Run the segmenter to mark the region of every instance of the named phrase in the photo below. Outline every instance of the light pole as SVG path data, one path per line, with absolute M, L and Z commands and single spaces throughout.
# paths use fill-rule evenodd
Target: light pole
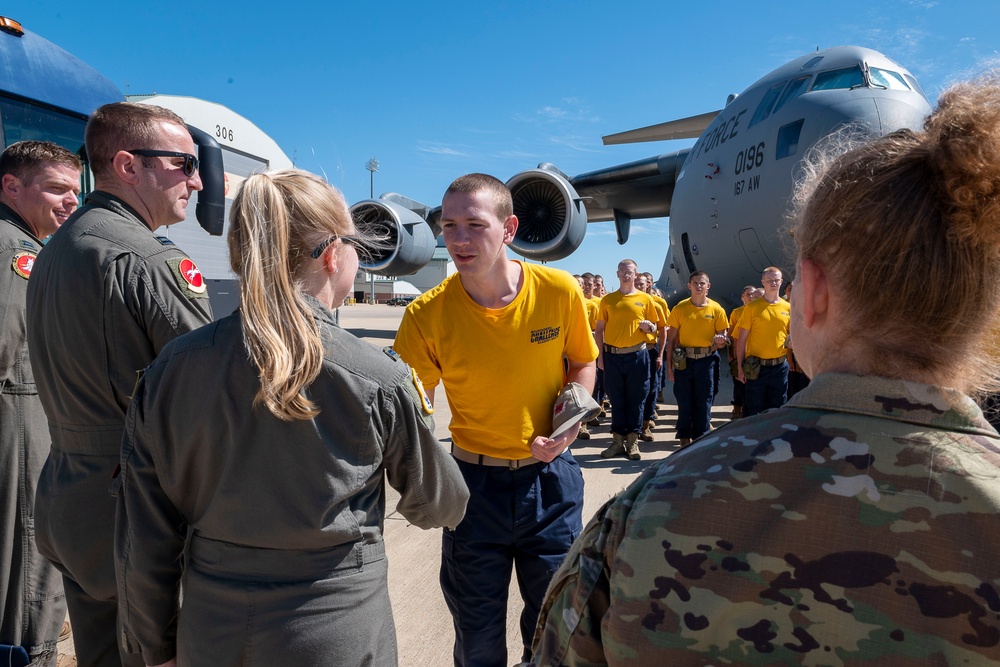
M 366 164 L 366 168 L 370 173 L 370 199 L 374 199 L 373 188 L 373 180 L 374 174 L 379 168 L 379 163 L 375 156 L 372 156 Z M 375 274 L 369 270 L 371 289 L 371 302 L 373 306 L 377 303 L 375 291 Z
M 374 173 L 379 170 L 379 161 L 373 156 L 366 164 L 366 168 L 370 173 L 370 198 L 374 199 L 373 190 L 373 179 Z

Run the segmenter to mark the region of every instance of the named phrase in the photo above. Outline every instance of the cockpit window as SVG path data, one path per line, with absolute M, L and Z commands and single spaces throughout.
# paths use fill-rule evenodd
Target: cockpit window
M 869 70 L 871 81 L 874 86 L 883 86 L 887 89 L 892 90 L 910 90 L 910 87 L 900 73 L 890 70 L 873 67 Z
M 783 82 L 768 89 L 756 110 L 748 126 L 751 127 L 767 118 L 769 115 L 776 99 L 777 99 L 785 85 Z
M 811 76 L 803 76 L 791 80 L 788 84 L 774 108 L 775 112 L 783 106 L 789 101 L 797 97 L 806 91 Z
M 926 95 L 923 90 L 919 84 L 913 76 L 909 74 L 903 74 L 904 78 L 909 84 L 912 89 L 917 92 L 926 98 Z
M 815 56 L 808 61 L 800 68 L 804 70 L 813 68 L 821 62 L 825 58 L 822 56 Z
M 811 90 L 815 91 L 820 90 L 847 89 L 866 85 L 860 66 L 854 66 L 852 67 L 821 72 L 817 76 Z

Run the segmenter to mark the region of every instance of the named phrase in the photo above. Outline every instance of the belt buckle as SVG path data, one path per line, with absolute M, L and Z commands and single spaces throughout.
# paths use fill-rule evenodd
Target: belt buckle
M 514 459 L 508 459 L 507 461 L 509 470 L 517 470 L 519 467 L 519 461 Z

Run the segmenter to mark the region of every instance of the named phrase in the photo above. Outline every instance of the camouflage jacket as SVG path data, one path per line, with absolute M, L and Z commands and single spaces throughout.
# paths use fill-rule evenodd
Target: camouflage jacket
M 809 665 L 1000 664 L 1000 439 L 971 399 L 953 390 L 881 378 L 824 374 L 780 409 L 726 425 L 699 440 L 693 446 L 650 467 L 631 485 L 601 509 L 576 542 L 550 585 L 535 636 L 536 665 L 698 665 L 795 663 Z

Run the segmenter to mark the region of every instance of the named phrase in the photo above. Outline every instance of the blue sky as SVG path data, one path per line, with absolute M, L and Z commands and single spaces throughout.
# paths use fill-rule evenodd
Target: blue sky
M 98 3 L 36 0 L 5 5 L 3 12 L 97 68 L 125 92 L 188 95 L 218 102 L 247 117 L 275 139 L 300 168 L 323 174 L 352 202 L 369 197 L 369 174 L 364 165 L 374 155 L 382 165 L 375 175 L 375 194 L 391 190 L 435 206 L 451 179 L 475 170 L 506 178 L 546 160 L 572 175 L 683 148 L 691 141 L 604 147 L 600 136 L 721 108 L 727 98 L 786 61 L 818 48 L 854 44 L 880 50 L 913 72 L 933 101 L 947 84 L 996 64 L 1000 47 L 1000 3 L 897 0 L 814 3 L 549 0 L 476 2 L 466 1 L 269 2 L 195 3 L 104 0 Z M 573 272 L 592 271 L 613 277 L 616 262 L 627 255 L 658 277 L 667 247 L 666 220 L 633 221 L 631 242 L 617 247 L 611 223 L 591 224 L 582 248 L 555 265 Z

